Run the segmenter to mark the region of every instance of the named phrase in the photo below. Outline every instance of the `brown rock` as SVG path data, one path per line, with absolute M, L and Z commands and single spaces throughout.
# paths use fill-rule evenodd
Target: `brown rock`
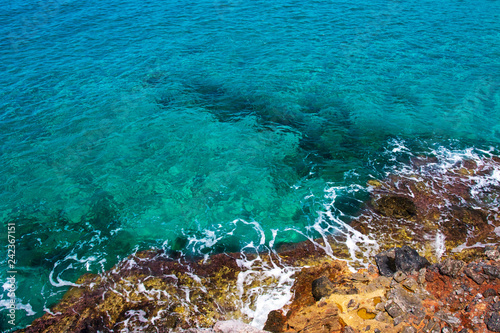
M 409 218 L 416 215 L 417 211 L 416 207 L 413 201 L 407 197 L 395 196 L 384 196 L 374 202 L 374 206 L 376 211 L 385 216 L 399 218 Z
M 318 307 L 317 304 L 303 308 L 302 310 L 295 313 L 287 320 L 287 331 L 310 333 L 320 333 L 341 332 L 342 326 L 338 314 L 338 308 L 334 307 Z
M 418 285 L 415 279 L 410 277 L 403 282 L 403 286 L 407 289 L 413 292 L 415 292 L 418 287 Z
M 401 307 L 395 302 L 394 301 L 390 301 L 385 305 L 385 309 L 390 316 L 394 318 L 401 316 L 405 313 Z
M 286 321 L 286 316 L 283 315 L 281 311 L 276 310 L 272 310 L 268 315 L 265 325 L 263 329 L 270 332 L 276 333 L 283 332 L 284 330 L 285 325 Z
M 484 283 L 485 279 L 482 275 L 482 274 L 476 271 L 472 268 L 467 267 L 464 271 L 466 275 L 470 278 L 476 283 L 480 285 Z
M 454 260 L 447 258 L 444 262 L 439 265 L 439 269 L 441 273 L 442 274 L 447 275 L 453 278 L 457 277 L 460 271 L 465 264 L 463 261 L 459 260 Z
M 331 281 L 337 281 L 349 272 L 349 271 L 345 262 L 336 261 L 332 262 L 325 262 L 316 266 L 304 268 L 297 274 L 292 290 L 294 294 L 290 308 L 291 313 L 299 309 L 312 305 L 316 302 L 312 292 L 312 282 L 317 279 L 323 276 L 327 277 Z
M 492 288 L 490 288 L 486 289 L 483 293 L 483 295 L 486 299 L 488 297 L 492 297 L 497 296 L 497 292 Z
M 489 278 L 500 279 L 500 267 L 497 266 L 487 265 L 483 267 L 484 274 L 485 273 L 487 274 L 491 277 Z
M 334 286 L 332 282 L 325 276 L 319 278 L 314 280 L 312 283 L 312 294 L 315 300 L 318 301 L 323 297 L 328 296 L 333 293 L 334 287 Z
M 402 333 L 415 333 L 417 332 L 415 328 L 412 326 L 409 326 L 405 327 L 402 331 Z
M 393 278 L 396 282 L 400 283 L 401 282 L 407 278 L 407 276 L 404 272 L 400 271 L 398 271 L 394 274 Z
M 398 285 L 397 287 L 391 290 L 388 294 L 387 298 L 392 301 L 400 307 L 403 312 L 407 313 L 412 312 L 417 309 L 421 308 L 422 304 L 421 303 L 421 299 L 414 294 L 408 292 Z

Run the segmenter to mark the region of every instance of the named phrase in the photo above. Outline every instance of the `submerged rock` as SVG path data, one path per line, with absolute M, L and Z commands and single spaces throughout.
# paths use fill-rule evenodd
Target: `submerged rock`
M 499 182 L 492 176 L 500 167 L 500 159 L 493 157 L 482 157 L 477 161 L 465 160 L 449 162 L 437 158 L 415 157 L 407 168 L 385 178 L 370 183 L 371 204 L 365 206 L 350 224 L 354 229 L 377 240 L 383 250 L 399 246 L 408 245 L 425 254 L 430 260 L 437 260 L 450 253 L 458 259 L 472 258 L 480 253 L 484 244 L 498 244 L 500 240 L 500 213 L 497 208 L 499 203 Z M 392 266 L 391 257 L 378 259 L 377 264 L 389 268 L 382 273 L 389 275 L 397 269 Z M 487 256 L 497 260 L 500 256 L 494 249 L 489 249 Z
M 66 293 L 61 302 L 52 309 L 53 313 L 47 313 L 21 332 L 85 332 L 89 330 L 106 332 L 132 329 L 141 330 L 155 329 L 167 332 L 179 328 L 188 329 L 193 321 L 203 328 L 211 326 L 218 320 L 224 320 L 228 316 L 240 316 L 237 305 L 238 295 L 236 284 L 236 278 L 241 269 L 237 263 L 237 257 L 228 255 L 216 255 L 206 262 L 201 261 L 187 262 L 182 259 L 175 260 L 166 256 L 160 251 L 143 251 L 131 256 L 112 269 L 100 275 L 87 275 L 78 280 L 79 287 L 73 287 Z
M 416 215 L 417 211 L 416 206 L 412 200 L 406 197 L 396 196 L 391 195 L 389 196 L 384 196 L 374 201 L 374 206 L 376 211 L 385 216 L 397 218 L 410 218 Z

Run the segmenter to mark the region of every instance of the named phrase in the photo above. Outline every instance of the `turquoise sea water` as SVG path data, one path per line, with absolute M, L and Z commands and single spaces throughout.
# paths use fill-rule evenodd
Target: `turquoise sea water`
M 374 0 L 256 1 L 88 1 L 59 0 L 43 1 L 13 1 L 0 3 L 0 208 L 2 251 L 0 276 L 3 286 L 0 317 L 1 330 L 14 328 L 8 322 L 8 276 L 7 225 L 16 225 L 16 327 L 24 327 L 48 310 L 82 274 L 107 269 L 135 250 L 158 247 L 194 255 L 225 251 L 238 251 L 252 243 L 257 246 L 263 234 L 276 243 L 295 242 L 317 236 L 318 213 L 331 203 L 325 193 L 335 187 L 337 215 L 347 220 L 368 196 L 365 185 L 368 179 L 379 178 L 413 155 L 445 149 L 451 153 L 471 149 L 497 151 L 500 146 L 500 2 L 495 0 L 391 1 Z

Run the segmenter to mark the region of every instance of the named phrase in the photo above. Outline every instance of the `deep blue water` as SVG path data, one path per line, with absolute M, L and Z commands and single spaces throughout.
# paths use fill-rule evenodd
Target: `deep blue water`
M 383 177 L 388 170 L 413 155 L 444 149 L 455 152 L 471 149 L 497 150 L 500 146 L 500 0 L 389 1 L 375 0 L 253 1 L 79 1 L 67 0 L 35 1 L 2 1 L 0 15 L 0 204 L 3 250 L 7 258 L 7 224 L 16 223 L 17 327 L 24 327 L 61 298 L 64 292 L 82 273 L 103 271 L 137 249 L 157 247 L 193 254 L 238 250 L 276 231 L 276 243 L 301 241 L 318 231 L 310 228 L 328 203 L 325 191 L 336 188 L 339 218 L 348 218 L 368 196 L 365 186 L 368 179 Z M 7 259 L 3 260 L 0 275 L 4 289 L 0 305 L 7 306 Z M 11 329 L 5 307 L 0 316 L 1 329 Z

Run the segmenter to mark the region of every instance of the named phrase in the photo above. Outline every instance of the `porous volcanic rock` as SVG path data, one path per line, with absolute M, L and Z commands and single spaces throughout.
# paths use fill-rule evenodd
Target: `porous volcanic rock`
M 500 279 L 497 275 L 500 263 L 494 260 L 480 258 L 467 262 L 447 259 L 443 262 L 405 272 L 397 271 L 392 278 L 384 276 L 373 266 L 355 273 L 338 269 L 338 264 L 333 262 L 320 267 L 304 268 L 298 275 L 294 286 L 295 294 L 293 303 L 280 311 L 272 311 L 265 328 L 272 332 L 316 332 L 429 332 L 496 332 L 499 326 L 500 296 Z M 312 285 L 318 275 L 329 276 L 328 281 L 335 286 L 334 292 L 316 301 L 312 294 Z M 481 276 L 481 280 L 471 278 L 466 271 L 472 271 Z M 323 274 L 334 270 L 334 275 Z M 322 284 L 325 278 L 321 277 Z

